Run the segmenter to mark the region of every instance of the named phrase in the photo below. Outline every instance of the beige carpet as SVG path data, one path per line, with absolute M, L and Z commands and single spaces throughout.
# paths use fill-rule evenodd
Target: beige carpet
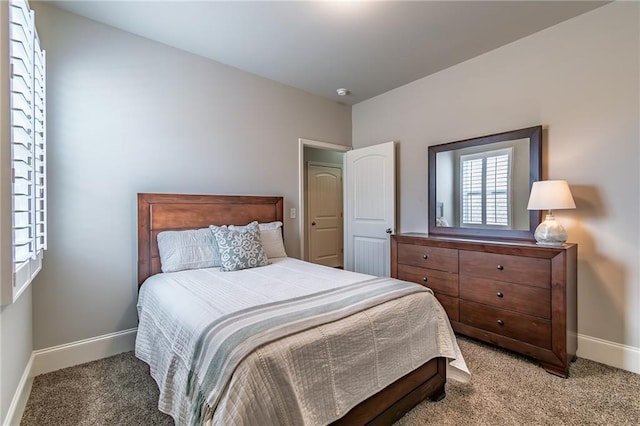
M 549 374 L 529 359 L 461 337 L 459 343 L 472 374 L 472 382 L 465 384 L 450 381 L 447 385 L 447 397 L 439 402 L 424 401 L 399 421 L 397 425 L 640 425 L 640 376 L 580 358 L 571 367 L 569 379 L 563 379 Z M 148 367 L 131 352 L 35 377 L 32 391 L 21 425 L 173 425 L 173 419 L 157 411 L 158 389 L 148 372 Z

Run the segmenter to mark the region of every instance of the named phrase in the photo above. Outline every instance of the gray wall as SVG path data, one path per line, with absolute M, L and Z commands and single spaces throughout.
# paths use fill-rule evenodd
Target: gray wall
M 427 230 L 427 146 L 541 124 L 545 127 L 544 137 L 543 172 L 544 179 L 566 179 L 570 184 L 577 206 L 577 210 L 557 211 L 555 216 L 567 229 L 570 241 L 579 243 L 578 288 L 578 333 L 640 349 L 640 222 L 639 163 L 640 159 L 639 4 L 635 2 L 615 2 L 443 71 L 353 106 L 353 148 L 391 140 L 399 140 L 399 228 L 402 232 Z M 582 357 L 596 356 L 583 346 L 577 351 Z
M 0 423 L 4 425 L 5 420 L 8 410 L 29 360 L 33 349 L 32 344 L 32 291 L 29 287 L 19 298 L 15 303 L 0 307 Z
M 281 195 L 285 197 L 285 211 L 298 206 L 298 137 L 351 145 L 351 108 L 338 103 L 88 20 L 43 3 L 35 3 L 37 26 L 48 59 L 49 246 L 42 271 L 33 284 L 33 329 L 35 350 L 136 327 L 136 192 Z M 297 257 L 299 241 L 297 223 L 285 217 L 286 253 Z
M 338 165 L 342 166 L 344 153 L 342 152 L 328 150 L 305 146 L 304 149 L 304 153 L 303 153 L 305 162 L 312 161 Z M 306 162 L 305 165 L 306 168 Z

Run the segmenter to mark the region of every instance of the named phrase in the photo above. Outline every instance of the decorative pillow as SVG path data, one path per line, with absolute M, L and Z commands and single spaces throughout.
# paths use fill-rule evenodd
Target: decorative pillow
M 248 225 L 244 231 L 233 230 L 226 226 L 210 228 L 217 242 L 220 254 L 221 271 L 234 271 L 268 265 L 269 261 L 263 249 L 257 223 Z
M 163 231 L 158 234 L 157 239 L 162 272 L 173 272 L 182 270 L 215 267 L 220 266 L 220 256 L 215 239 L 209 229 L 205 228 L 201 229 L 180 231 Z
M 260 237 L 264 251 L 268 258 L 288 257 L 287 256 L 284 246 L 282 235 L 282 222 L 278 221 L 267 223 L 259 223 L 258 228 L 260 232 Z M 253 227 L 257 222 L 253 222 L 244 226 L 229 225 L 229 229 L 236 230 L 242 232 L 246 231 L 249 227 Z
M 229 229 L 240 232 L 255 231 L 259 231 L 260 227 L 257 221 L 253 221 L 248 224 L 243 226 L 235 225 L 228 225 L 230 226 L 223 225 Z M 221 228 L 214 225 L 210 225 L 210 228 L 214 233 L 217 228 Z
M 259 233 L 259 226 L 257 221 L 254 221 L 244 226 L 230 225 L 224 225 L 220 226 L 214 225 L 210 225 L 209 228 L 212 234 L 215 235 L 216 232 L 221 229 L 228 229 L 240 232 L 255 232 Z M 216 248 L 218 247 L 217 242 L 214 235 L 214 238 L 213 238 Z

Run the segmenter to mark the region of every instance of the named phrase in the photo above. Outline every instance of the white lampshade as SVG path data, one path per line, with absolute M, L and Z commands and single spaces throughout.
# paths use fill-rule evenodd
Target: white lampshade
M 533 183 L 527 208 L 529 210 L 547 210 L 570 209 L 576 208 L 576 206 L 566 180 L 548 180 L 546 181 L 539 181 Z
M 545 220 L 536 228 L 534 235 L 538 244 L 545 245 L 558 246 L 564 244 L 567 238 L 567 233 L 560 223 L 556 221 L 551 210 L 560 209 L 572 209 L 576 208 L 573 198 L 566 180 L 550 180 L 534 182 L 532 187 L 527 210 L 548 210 Z

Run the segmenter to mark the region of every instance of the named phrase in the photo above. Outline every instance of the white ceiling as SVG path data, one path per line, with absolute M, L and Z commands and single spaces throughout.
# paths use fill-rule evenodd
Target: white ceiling
M 607 2 L 583 1 L 425 1 L 420 2 L 378 1 L 303 1 L 299 2 L 187 1 L 86 1 L 49 1 L 58 7 L 129 32 L 179 48 L 267 78 L 351 105 L 375 96 L 461 62 L 598 7 Z M 335 90 L 342 87 L 351 91 L 346 97 L 339 97 Z

